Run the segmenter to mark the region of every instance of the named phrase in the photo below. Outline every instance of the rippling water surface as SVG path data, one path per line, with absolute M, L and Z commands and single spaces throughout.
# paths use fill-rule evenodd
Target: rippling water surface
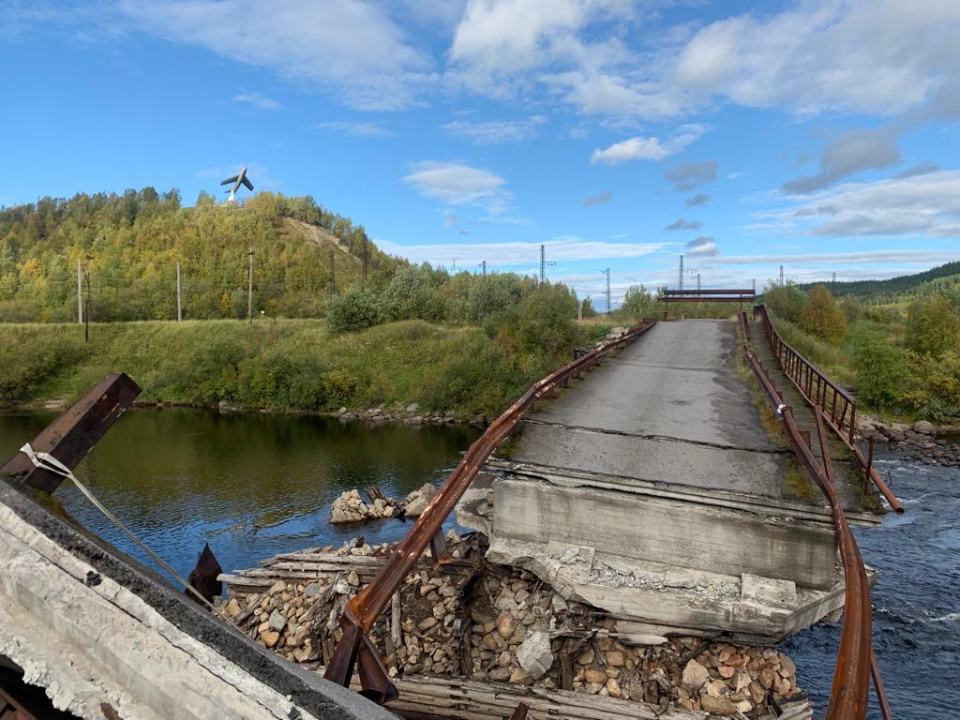
M 470 427 L 367 426 L 322 418 L 252 414 L 222 415 L 181 408 L 127 412 L 82 464 L 78 474 L 128 526 L 180 572 L 187 574 L 204 542 L 209 542 L 226 571 L 249 567 L 267 556 L 308 546 L 342 542 L 361 532 L 372 543 L 402 538 L 410 525 L 392 520 L 359 526 L 330 526 L 329 505 L 342 490 L 377 484 L 386 494 L 399 497 L 427 481 L 440 482 L 478 433 Z M 905 516 L 888 515 L 881 529 L 855 531 L 864 560 L 880 572 L 873 594 L 875 647 L 895 718 L 905 720 L 960 718 L 960 469 L 937 468 L 887 458 L 876 463 L 906 507 Z M 827 624 L 805 631 L 785 644 L 797 663 L 801 684 L 812 695 L 822 716 L 830 689 L 841 625 Z M 73 517 L 143 563 L 150 561 L 66 483 L 55 495 Z M 34 437 L 54 416 L 48 413 L 0 414 L 0 459 L 10 457 L 23 442 Z M 869 717 L 881 718 L 875 706 Z
M 881 474 L 892 479 L 894 493 L 904 501 L 905 515 L 888 514 L 882 527 L 876 530 L 854 529 L 865 562 L 878 570 L 878 582 L 872 593 L 874 646 L 895 720 L 925 720 L 960 718 L 960 469 L 935 467 L 889 458 L 876 462 Z M 796 661 L 801 686 L 812 695 L 821 717 L 829 695 L 841 626 L 835 623 L 815 627 L 790 639 L 785 647 Z M 880 719 L 880 711 L 874 705 L 868 717 Z
M 396 541 L 405 535 L 411 524 L 393 520 L 382 520 L 360 526 L 334 526 L 329 523 L 329 505 L 343 490 L 378 485 L 386 495 L 400 498 L 424 483 L 442 481 L 478 433 L 469 426 L 421 426 L 385 425 L 373 427 L 326 418 L 259 414 L 220 414 L 187 409 L 133 410 L 123 416 L 81 464 L 76 474 L 120 520 L 184 576 L 192 569 L 204 542 L 208 542 L 226 571 L 256 566 L 257 561 L 275 554 L 325 544 L 339 544 L 362 533 L 369 542 Z M 152 565 L 148 557 L 86 501 L 68 481 L 55 494 L 55 498 L 83 525 L 143 563 Z M 42 430 L 56 415 L 44 413 L 0 413 L 0 457 L 4 461 Z

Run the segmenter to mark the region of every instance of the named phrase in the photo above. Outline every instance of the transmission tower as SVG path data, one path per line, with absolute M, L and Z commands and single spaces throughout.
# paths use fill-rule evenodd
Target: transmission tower
M 609 267 L 601 272 L 606 275 L 606 294 L 607 314 L 609 315 L 611 311 L 612 306 L 611 299 L 611 270 Z
M 678 290 L 683 290 L 684 284 L 684 256 L 680 254 L 679 263 L 679 277 Z
M 545 254 L 545 244 L 541 244 L 540 249 L 540 266 L 539 287 L 543 287 L 546 278 L 545 271 L 547 266 L 554 266 L 556 262 L 547 262 Z
M 779 278 L 779 283 L 780 287 L 784 287 L 784 269 L 783 265 L 780 265 Z
M 482 276 L 485 280 L 487 273 L 487 263 L 485 260 L 481 262 L 480 266 L 482 270 Z

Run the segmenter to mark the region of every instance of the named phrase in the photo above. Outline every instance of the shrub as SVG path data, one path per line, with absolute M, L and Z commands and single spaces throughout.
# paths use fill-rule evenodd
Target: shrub
M 833 296 L 824 285 L 816 285 L 810 291 L 800 311 L 799 323 L 801 328 L 815 337 L 836 344 L 841 343 L 847 334 L 847 324 L 846 319 Z
M 327 305 L 327 320 L 329 329 L 335 333 L 352 332 L 366 329 L 379 323 L 381 316 L 381 302 L 374 292 L 352 287 L 342 295 L 329 301 Z
M 857 397 L 878 410 L 883 411 L 895 405 L 900 398 L 908 377 L 907 357 L 900 349 L 879 335 L 869 334 L 857 338 L 854 343 L 854 364 L 858 379 L 857 388 Z
M 938 357 L 949 351 L 954 351 L 960 348 L 960 320 L 955 309 L 945 296 L 937 294 L 915 302 L 908 308 L 908 321 L 905 342 L 908 348 L 918 353 Z

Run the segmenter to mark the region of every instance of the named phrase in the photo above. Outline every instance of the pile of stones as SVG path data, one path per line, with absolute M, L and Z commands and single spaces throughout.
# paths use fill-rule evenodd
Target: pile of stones
M 482 549 L 473 534 L 461 539 L 453 530 L 446 539 L 454 563 L 411 572 L 391 606 L 375 624 L 370 636 L 382 652 L 390 677 L 428 675 L 509 683 L 548 690 L 561 689 L 646 703 L 664 713 L 671 706 L 718 716 L 754 717 L 769 711 L 771 704 L 800 695 L 793 662 L 778 649 L 711 642 L 701 638 L 642 636 L 618 632 L 617 621 L 579 603 L 566 601 L 530 572 L 481 563 Z M 337 621 L 345 603 L 373 577 L 368 571 L 346 570 L 321 577 L 315 582 L 276 582 L 266 593 L 237 596 L 224 605 L 224 613 L 263 645 L 311 669 L 320 669 L 342 635 Z M 390 546 L 361 544 L 328 551 L 335 555 L 386 556 Z
M 345 491 L 331 504 L 331 524 L 346 524 L 378 519 L 419 517 L 436 493 L 436 489 L 432 484 L 428 483 L 407 495 L 402 503 L 390 498 L 377 498 L 368 503 L 363 500 L 356 489 Z
M 873 438 L 875 442 L 888 444 L 889 449 L 901 453 L 907 458 L 934 465 L 951 466 L 960 466 L 960 445 L 952 445 L 942 438 L 938 438 L 938 428 L 930 422 L 921 420 L 910 425 L 894 422 L 887 423 L 873 418 L 861 420 L 858 430 L 865 440 Z
M 465 422 L 478 427 L 485 427 L 487 423 L 486 416 L 478 415 L 468 418 L 462 417 L 451 411 L 440 413 L 421 413 L 419 403 L 412 403 L 406 406 L 399 402 L 389 407 L 385 404 L 359 411 L 351 411 L 343 407 L 333 415 L 343 421 L 360 420 L 375 424 L 389 422 L 399 422 L 413 426 L 425 424 L 433 425 L 456 424 Z

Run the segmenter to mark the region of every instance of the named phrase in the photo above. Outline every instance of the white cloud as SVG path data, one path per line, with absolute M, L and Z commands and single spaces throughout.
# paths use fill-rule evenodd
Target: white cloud
M 526 266 L 539 260 L 540 242 L 475 243 L 422 245 L 402 245 L 378 238 L 377 245 L 386 252 L 404 257 L 414 262 L 443 262 L 445 258 L 456 257 L 465 265 L 486 260 L 490 266 L 503 267 Z M 563 237 L 544 242 L 548 259 L 555 261 L 594 260 L 642 257 L 656 252 L 666 246 L 662 243 L 616 243 L 587 240 L 576 237 Z
M 136 29 L 180 43 L 199 46 L 233 61 L 270 69 L 291 80 L 318 84 L 352 106 L 364 109 L 393 109 L 412 105 L 421 87 L 431 82 L 432 60 L 424 53 L 414 48 L 380 5 L 369 0 L 329 0 L 307 3 L 296 0 L 181 0 L 166 3 L 159 0 L 118 0 L 117 9 Z
M 960 237 L 960 170 L 943 170 L 872 182 L 846 183 L 829 190 L 807 196 L 792 196 L 796 204 L 787 209 L 757 215 L 763 223 L 782 224 L 797 233 L 836 237 L 849 236 L 924 235 L 930 237 Z
M 710 261 L 713 265 L 778 264 L 809 265 L 814 264 L 824 266 L 866 264 L 900 264 L 907 263 L 924 265 L 928 267 L 960 259 L 960 250 L 949 251 L 924 249 L 885 250 L 793 255 L 746 255 L 717 257 Z M 865 276 L 872 277 L 872 271 L 862 271 Z
M 662 144 L 657 137 L 646 137 L 638 136 L 612 145 L 604 149 L 596 149 L 591 158 L 591 164 L 603 163 L 613 165 L 632 160 L 651 160 L 658 161 L 683 150 L 701 136 L 706 130 L 705 126 L 696 124 L 689 124 L 680 127 L 676 135 Z
M 806 193 L 821 189 L 863 170 L 884 168 L 897 164 L 902 160 L 897 141 L 899 130 L 892 125 L 876 129 L 859 129 L 846 132 L 827 144 L 822 153 L 820 164 L 821 172 L 811 176 L 803 176 L 784 184 L 783 191 L 787 193 Z
M 546 123 L 546 117 L 539 115 L 534 115 L 525 120 L 511 121 L 495 121 L 479 122 L 459 120 L 441 126 L 444 130 L 451 134 L 472 139 L 477 145 L 489 145 L 523 141 L 535 136 L 540 126 Z
M 700 236 L 690 241 L 686 244 L 685 251 L 688 256 L 693 257 L 712 257 L 717 255 L 718 251 L 714 238 L 709 236 Z
M 786 106 L 799 113 L 816 113 L 833 110 L 880 114 L 896 114 L 931 100 L 943 103 L 948 98 L 936 94 L 956 90 L 956 75 L 960 65 L 960 47 L 956 41 L 960 28 L 960 5 L 952 0 L 929 0 L 919 3 L 896 0 L 846 0 L 838 2 L 803 0 L 790 10 L 772 15 L 746 14 L 711 23 L 700 30 L 679 54 L 672 77 L 685 88 L 751 107 Z
M 458 163 L 440 162 L 431 160 L 414 164 L 412 173 L 402 178 L 402 182 L 415 188 L 424 196 L 437 199 L 448 205 L 481 204 L 492 214 L 498 214 L 503 212 L 510 197 L 505 188 L 506 180 L 494 173 L 467 165 Z
M 613 198 L 613 193 L 608 190 L 597 195 L 587 196 L 581 201 L 582 206 L 588 208 L 611 202 Z
M 394 134 L 381 124 L 370 122 L 344 121 L 333 121 L 316 124 L 316 128 L 358 137 L 389 137 Z
M 690 230 L 697 231 L 701 229 L 704 224 L 702 221 L 688 221 L 682 218 L 681 218 L 664 228 L 668 231 Z
M 282 109 L 283 106 L 278 102 L 266 96 L 259 92 L 241 92 L 231 99 L 236 102 L 249 104 L 261 110 L 276 111 Z

